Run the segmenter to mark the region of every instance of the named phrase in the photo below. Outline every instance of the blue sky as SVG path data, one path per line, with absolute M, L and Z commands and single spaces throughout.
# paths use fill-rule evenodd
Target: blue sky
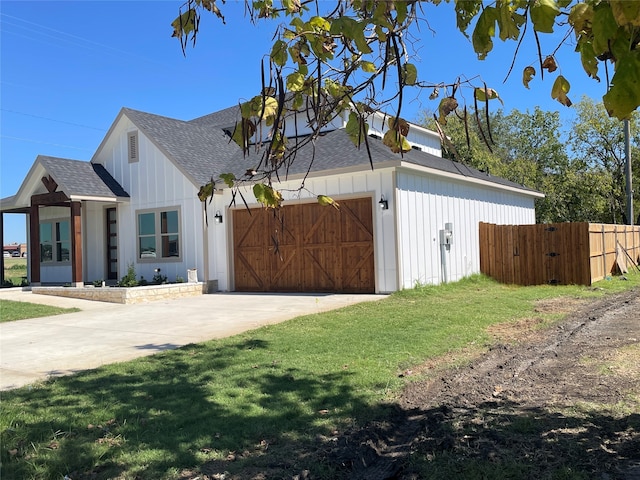
M 196 48 L 189 48 L 185 58 L 170 26 L 183 2 L 179 0 L 145 1 L 0 1 L 0 197 L 10 196 L 16 192 L 38 154 L 89 161 L 122 106 L 167 116 L 187 120 L 233 105 L 258 93 L 260 88 L 260 62 L 269 47 L 276 24 L 271 22 L 253 26 L 243 16 L 243 2 L 229 0 L 220 6 L 227 19 L 226 26 L 210 15 L 204 16 Z M 529 91 L 521 83 L 521 70 L 528 64 L 538 65 L 531 41 L 523 45 L 511 78 L 502 84 L 512 59 L 516 43 L 496 41 L 496 48 L 483 63 L 477 60 L 468 39 L 456 30 L 452 5 L 444 3 L 438 7 L 426 5 L 424 13 L 432 30 L 422 27 L 418 55 L 415 60 L 420 80 L 452 82 L 459 75 L 469 78 L 478 76 L 499 93 L 506 109 L 531 110 L 537 105 L 546 110 L 560 110 L 563 119 L 571 119 L 571 111 L 551 99 L 549 93 L 555 76 L 546 76 L 542 83 L 538 74 Z M 570 47 L 558 57 L 561 73 L 572 82 L 570 97 L 576 103 L 583 94 L 599 100 L 606 85 L 588 79 L 582 70 L 578 57 Z M 6 214 L 4 218 L 4 243 L 26 241 L 25 216 Z M 406 119 L 416 119 L 424 109 L 437 109 L 437 103 L 428 101 L 428 91 L 418 96 L 409 93 L 403 112 Z M 556 36 L 543 45 L 543 54 L 550 52 L 560 37 Z

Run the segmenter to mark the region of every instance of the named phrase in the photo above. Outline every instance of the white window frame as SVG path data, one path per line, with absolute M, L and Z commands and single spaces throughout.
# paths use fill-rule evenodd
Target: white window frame
M 127 141 L 128 163 L 135 163 L 139 161 L 139 145 L 138 130 L 127 133 Z
M 40 263 L 44 265 L 70 265 L 71 263 L 72 248 L 71 229 L 71 220 L 68 218 L 57 218 L 40 221 L 39 226 L 39 239 L 40 251 L 38 252 L 40 255 Z M 42 255 L 42 247 L 45 243 L 43 242 L 41 232 L 44 225 L 48 225 L 51 233 L 51 242 L 52 260 L 43 260 Z M 58 228 L 55 228 L 62 222 L 66 222 L 68 226 L 68 240 L 62 240 L 58 234 Z M 64 243 L 68 243 L 68 260 L 58 260 L 58 252 L 62 253 L 62 246 Z
M 136 214 L 135 218 L 136 224 L 136 257 L 138 263 L 161 263 L 182 262 L 182 246 L 183 242 L 182 227 L 182 215 L 180 206 L 170 206 L 151 209 L 136 210 Z M 178 255 L 165 257 L 160 256 L 148 257 L 141 257 L 142 253 L 140 249 L 140 237 L 153 237 L 155 240 L 156 253 L 162 253 L 162 240 L 163 236 L 176 235 L 178 236 Z M 178 232 L 167 232 L 163 233 L 161 229 L 161 221 L 162 213 L 167 213 L 170 212 L 177 212 Z M 140 215 L 145 214 L 154 214 L 154 234 L 141 235 L 140 230 Z

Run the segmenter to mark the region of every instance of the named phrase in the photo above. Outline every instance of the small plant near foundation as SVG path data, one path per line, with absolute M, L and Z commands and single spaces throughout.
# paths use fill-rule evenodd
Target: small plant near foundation
M 135 267 L 133 263 L 129 263 L 127 269 L 127 273 L 118 283 L 118 287 L 133 287 L 138 286 L 138 282 L 136 276 Z
M 152 283 L 158 285 L 160 285 L 168 283 L 168 278 L 166 275 L 162 275 L 161 273 L 161 269 L 157 267 L 154 271 L 155 273 L 152 279 Z
M 104 280 L 103 279 L 99 279 L 92 282 L 92 285 L 97 288 L 103 287 L 102 286 L 104 282 Z
M 181 276 L 176 276 L 175 283 L 185 283 L 185 279 Z

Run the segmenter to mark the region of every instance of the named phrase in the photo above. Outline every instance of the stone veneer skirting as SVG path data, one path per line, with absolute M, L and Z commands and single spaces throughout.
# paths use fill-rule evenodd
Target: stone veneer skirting
M 195 296 L 217 291 L 217 281 L 205 283 L 201 282 L 143 286 L 127 288 L 121 287 L 95 287 L 91 286 L 77 287 L 61 287 L 33 286 L 31 290 L 33 294 L 48 295 L 123 304 L 133 304 L 151 301 Z

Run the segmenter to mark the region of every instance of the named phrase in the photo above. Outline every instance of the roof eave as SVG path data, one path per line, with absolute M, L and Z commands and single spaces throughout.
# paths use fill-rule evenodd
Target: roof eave
M 454 179 L 458 181 L 475 184 L 500 190 L 508 191 L 536 198 L 544 198 L 545 194 L 524 187 L 522 188 L 515 187 L 477 178 L 444 171 L 433 168 L 402 161 L 399 167 L 403 169 L 422 172 L 431 175 L 450 179 Z

